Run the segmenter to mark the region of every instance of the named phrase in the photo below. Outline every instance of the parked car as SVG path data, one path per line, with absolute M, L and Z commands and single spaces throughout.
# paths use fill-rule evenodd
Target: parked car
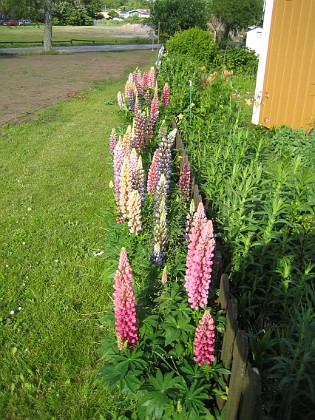
M 18 22 L 18 26 L 27 26 L 31 25 L 31 21 L 27 19 L 25 20 L 19 20 Z
M 4 25 L 4 20 L 0 19 L 0 25 Z
M 17 26 L 17 22 L 13 20 L 7 20 L 9 21 L 5 21 L 4 24 L 6 26 Z

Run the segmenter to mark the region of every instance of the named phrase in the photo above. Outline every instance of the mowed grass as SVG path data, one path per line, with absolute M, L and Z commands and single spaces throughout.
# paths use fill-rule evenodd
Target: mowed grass
M 92 44 L 93 40 L 97 44 L 144 44 L 152 42 L 148 37 L 138 37 L 136 31 L 134 36 L 124 36 L 124 32 L 119 25 L 109 25 L 103 26 L 80 27 L 70 26 L 53 26 L 53 43 L 70 45 L 69 41 L 74 39 L 73 44 L 78 45 L 82 44 L 85 45 Z M 21 42 L 21 46 L 30 45 L 33 43 L 42 43 L 44 36 L 44 25 L 33 25 L 31 26 L 18 26 L 12 27 L 0 26 L 0 48 L 12 47 L 11 42 L 16 48 Z M 80 42 L 79 40 L 84 40 L 84 42 Z M 9 42 L 11 44 L 5 44 Z
M 112 167 L 108 152 L 108 139 L 111 129 L 119 125 L 119 115 L 116 104 L 117 91 L 123 89 L 125 79 L 120 81 L 109 80 L 95 85 L 94 89 L 38 113 L 34 121 L 16 126 L 3 125 L 0 129 L 1 154 L 0 203 L 1 227 L 0 274 L 0 361 L 0 419 L 87 419 L 112 418 L 124 412 L 128 404 L 122 396 L 106 389 L 98 376 L 101 363 L 99 351 L 100 342 L 106 333 L 102 323 L 103 314 L 111 304 L 113 290 L 111 280 L 102 280 L 102 274 L 107 262 L 100 252 L 107 247 L 102 213 L 112 201 L 112 191 L 107 187 L 112 177 Z M 152 54 L 148 53 L 148 66 L 152 64 Z

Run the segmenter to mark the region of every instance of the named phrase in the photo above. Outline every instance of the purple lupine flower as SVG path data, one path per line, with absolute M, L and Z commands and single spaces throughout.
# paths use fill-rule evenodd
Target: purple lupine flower
M 209 365 L 209 364 L 214 361 L 215 328 L 214 321 L 211 316 L 210 311 L 206 310 L 203 315 L 202 319 L 200 320 L 196 329 L 194 344 L 194 352 L 195 356 L 194 359 L 198 364 L 201 367 L 204 363 Z
M 116 335 L 119 349 L 122 350 L 124 347 L 126 342 L 133 348 L 138 340 L 138 332 L 136 319 L 135 298 L 132 286 L 132 271 L 124 246 L 121 250 L 118 268 L 114 278 L 114 303 L 115 325 L 117 333 Z
M 211 281 L 211 277 L 215 244 L 213 232 L 213 226 L 212 221 L 208 220 L 205 224 L 200 224 L 198 233 L 195 229 L 195 235 L 191 233 L 190 238 L 190 243 L 188 247 L 188 252 L 186 262 L 185 284 L 185 288 L 188 294 L 188 301 L 193 309 L 197 310 L 206 306 L 208 299 L 208 293 Z M 192 232 L 194 231 L 194 226 L 193 224 Z
M 167 190 L 168 188 L 171 175 L 171 162 L 172 158 L 171 153 L 171 149 L 174 143 L 175 136 L 178 129 L 173 129 L 166 138 L 166 136 L 161 138 L 158 149 L 158 171 L 159 175 L 164 174 L 167 184 Z M 164 130 L 162 125 L 159 132 L 159 136 L 163 136 Z
M 144 94 L 145 104 L 148 108 L 149 107 L 151 103 L 151 99 L 150 92 L 149 90 L 145 90 Z
M 127 207 L 128 209 L 128 223 L 130 234 L 136 233 L 135 234 L 137 235 L 139 231 L 143 230 L 142 229 L 141 216 L 141 200 L 139 192 L 136 190 L 132 190 L 129 196 Z
M 128 91 L 129 105 L 130 110 L 133 111 L 134 111 L 135 105 L 136 96 L 135 95 L 134 90 L 131 86 Z
M 141 200 L 142 201 L 146 200 L 145 199 L 145 172 L 143 168 L 141 155 L 138 158 L 138 164 L 136 173 L 135 188 L 139 192 Z
M 130 172 L 130 177 L 131 189 L 136 189 L 138 161 L 138 157 L 139 159 L 137 152 L 135 148 L 133 148 L 129 156 Z
M 114 184 L 115 198 L 116 200 L 118 213 L 120 212 L 119 208 L 120 186 L 121 174 L 121 170 L 124 160 L 124 148 L 121 140 L 120 138 L 116 145 L 114 151 L 113 163 L 114 169 Z
M 163 86 L 162 97 L 162 102 L 165 108 L 166 107 L 169 105 L 169 87 L 168 83 L 165 83 L 164 88 Z
M 153 156 L 150 168 L 149 168 L 147 184 L 147 193 L 150 194 L 154 194 L 158 181 L 158 175 L 159 177 L 158 170 L 158 156 L 159 152 L 158 149 L 156 149 Z
M 186 201 L 189 199 L 191 190 L 191 172 L 189 164 L 186 161 L 182 167 L 180 173 L 179 183 L 179 187 L 180 197 L 182 201 Z
M 156 86 L 153 98 L 151 103 L 150 114 L 151 117 L 154 117 L 156 113 L 158 113 L 159 108 L 159 104 L 158 93 L 157 87 Z
M 154 134 L 155 126 L 159 116 L 159 115 L 158 111 L 154 116 L 149 116 L 149 117 L 146 122 L 146 137 L 150 140 L 154 138 Z
M 110 135 L 109 140 L 109 150 L 111 155 L 113 156 L 115 147 L 118 141 L 118 136 L 117 136 L 115 128 L 113 128 Z
M 131 190 L 131 179 L 130 170 L 129 157 L 125 156 L 121 171 L 120 190 L 119 203 L 119 207 L 120 211 L 122 214 L 123 219 L 126 219 L 128 214 L 128 201 Z
M 154 198 L 154 224 L 152 253 L 150 258 L 151 262 L 160 265 L 162 265 L 164 257 L 166 252 L 167 244 L 167 237 L 168 233 L 167 226 L 167 206 L 166 202 L 167 198 L 167 183 L 164 175 L 162 174 L 159 180 L 155 191 Z
M 137 112 L 134 117 L 134 128 L 133 147 L 135 147 L 137 151 L 141 150 L 144 150 L 145 146 L 146 125 L 146 118 L 145 113 Z
M 195 208 L 195 204 L 194 200 L 191 200 L 189 212 L 187 216 L 186 217 L 185 227 L 184 236 L 185 245 L 188 246 L 189 244 L 189 237 L 192 227 L 192 223 L 194 218 Z

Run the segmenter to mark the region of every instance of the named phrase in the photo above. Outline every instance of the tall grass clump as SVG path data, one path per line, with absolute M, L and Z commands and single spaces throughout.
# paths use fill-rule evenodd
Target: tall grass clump
M 238 299 L 240 315 L 239 323 L 249 335 L 252 361 L 259 369 L 261 374 L 263 407 L 266 414 L 279 418 L 305 419 L 314 417 L 314 373 L 313 366 L 315 354 L 314 341 L 315 316 L 313 311 L 315 302 L 314 285 L 315 268 L 314 259 L 315 221 L 315 134 L 308 135 L 303 131 L 282 127 L 270 130 L 250 125 L 251 107 L 254 99 L 253 88 L 255 82 L 251 60 L 247 66 L 226 67 L 231 65 L 227 51 L 221 54 L 224 60 L 205 67 L 187 63 L 182 55 L 170 54 L 164 58 L 159 74 L 159 81 L 168 80 L 172 95 L 166 118 L 170 120 L 176 119 L 198 182 L 207 198 L 209 215 L 217 226 L 216 241 L 223 254 L 224 270 L 229 274 L 233 295 Z M 193 81 L 192 104 L 190 100 L 189 80 Z

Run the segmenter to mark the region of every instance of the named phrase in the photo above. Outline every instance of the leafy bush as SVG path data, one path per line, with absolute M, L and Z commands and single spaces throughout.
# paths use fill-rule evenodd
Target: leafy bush
M 258 66 L 258 59 L 254 51 L 251 50 L 246 47 L 232 46 L 228 46 L 225 50 L 220 50 L 217 56 L 217 60 L 218 65 L 223 66 L 227 68 L 236 72 L 243 72 L 256 73 Z
M 189 59 L 195 61 L 199 63 L 211 63 L 215 59 L 217 52 L 218 46 L 212 38 L 209 32 L 198 28 L 192 28 L 187 30 L 175 33 L 175 35 L 166 43 L 166 47 L 167 51 L 171 54 L 177 54 L 187 56 L 185 57 Z

